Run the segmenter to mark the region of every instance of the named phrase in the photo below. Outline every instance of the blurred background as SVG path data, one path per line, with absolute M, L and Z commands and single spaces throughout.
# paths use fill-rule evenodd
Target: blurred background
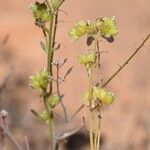
M 9 121 L 10 129 L 17 140 L 24 146 L 24 137 L 27 136 L 32 150 L 48 150 L 48 138 L 47 127 L 39 121 L 31 114 L 30 109 L 38 111 L 43 111 L 43 106 L 42 101 L 39 97 L 39 92 L 31 89 L 29 85 L 29 76 L 46 66 L 46 54 L 41 50 L 39 42 L 43 39 L 40 29 L 34 25 L 34 20 L 29 10 L 29 5 L 36 1 L 26 0 L 6 0 L 0 3 L 0 62 L 0 84 L 2 86 L 9 74 L 9 78 L 5 88 L 0 94 L 0 110 L 5 109 L 8 111 L 10 119 Z M 119 33 L 114 42 L 110 44 L 104 40 L 100 44 L 101 50 L 110 52 L 103 55 L 102 62 L 102 77 L 104 81 L 122 64 L 150 32 L 150 0 L 81 0 L 66 0 L 60 11 L 60 21 L 58 25 L 57 42 L 61 44 L 60 50 L 56 53 L 56 57 L 63 59 L 68 58 L 64 71 L 71 66 L 75 67 L 62 88 L 62 92 L 65 93 L 64 102 L 66 105 L 69 116 L 82 104 L 82 93 L 86 90 L 87 81 L 86 72 L 83 67 L 79 64 L 77 58 L 78 54 L 87 50 L 85 39 L 83 39 L 78 42 L 71 42 L 68 36 L 68 30 L 79 20 L 93 20 L 96 18 L 104 16 L 116 16 L 116 20 L 119 28 Z M 115 94 L 116 100 L 112 105 L 105 108 L 103 113 L 102 132 L 102 146 L 101 150 L 150 150 L 150 58 L 150 39 L 138 54 L 125 68 L 107 87 L 110 90 Z M 69 139 L 68 144 L 63 145 L 61 149 L 76 150 L 81 150 L 88 149 L 87 141 L 88 141 L 87 135 L 83 131 Z M 82 117 L 86 115 L 83 110 L 69 126 L 71 129 L 79 126 L 82 121 Z M 4 146 L 1 145 L 0 150 L 15 150 L 15 148 L 6 137 Z M 8 42 L 3 45 L 3 40 L 8 35 Z M 58 107 L 56 112 L 61 113 L 61 109 Z M 58 129 L 61 121 L 57 121 Z M 62 12 L 65 11 L 68 15 Z

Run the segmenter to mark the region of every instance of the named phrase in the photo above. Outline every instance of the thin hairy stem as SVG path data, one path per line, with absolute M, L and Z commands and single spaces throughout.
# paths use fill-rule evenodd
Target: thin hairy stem
M 94 146 L 93 135 L 93 120 L 92 111 L 90 111 L 90 150 L 94 150 Z
M 50 76 L 52 76 L 53 72 L 52 74 L 52 64 L 53 52 L 52 45 L 53 27 L 54 17 L 52 13 L 51 18 L 51 20 L 49 30 L 49 38 L 48 49 L 48 53 L 47 66 L 47 70 Z M 50 89 L 49 93 L 51 96 L 52 90 L 52 83 L 54 82 L 50 82 Z
M 59 99 L 60 99 L 61 97 L 59 83 L 59 66 L 57 66 L 56 77 L 57 77 L 56 82 L 57 91 Z M 64 118 L 65 122 L 68 122 L 68 118 L 66 108 L 62 100 L 62 99 L 60 101 L 60 103 L 64 113 Z
M 64 0 L 62 0 L 54 11 L 58 11 L 60 6 L 66 1 Z
M 46 42 L 48 45 L 47 44 L 48 50 L 47 64 L 47 68 L 48 74 L 51 76 L 49 77 L 53 77 L 53 65 L 54 49 L 56 37 L 56 33 L 58 18 L 58 10 L 53 10 L 51 3 L 49 0 L 46 0 L 46 4 L 47 3 L 51 13 L 50 18 L 49 30 L 48 35 L 48 43 Z M 46 111 L 47 112 L 49 117 L 48 122 L 49 129 L 51 141 L 51 149 L 54 150 L 55 148 L 55 143 L 57 143 L 54 138 L 54 132 L 55 134 L 53 121 L 54 117 L 53 119 L 53 113 L 51 109 L 51 107 L 50 109 L 47 103 L 47 97 L 44 97 L 44 103 Z M 49 92 L 48 92 L 51 97 L 53 90 L 53 80 L 52 80 L 49 85 Z M 59 85 L 57 85 L 57 87 L 59 98 L 60 96 Z M 45 38 L 47 42 L 47 38 L 45 36 Z M 46 95 L 47 91 L 47 89 L 45 92 Z M 46 36 L 46 33 L 43 34 Z M 61 5 L 58 6 L 58 7 L 59 8 Z M 67 117 L 66 113 L 65 111 L 65 114 Z
M 58 19 L 58 11 L 54 12 L 56 13 L 53 12 L 52 17 L 51 16 L 52 20 L 50 24 L 50 28 L 49 39 L 49 49 L 50 47 L 49 51 L 48 58 L 49 69 L 48 71 L 50 72 L 50 76 L 54 75 L 53 74 L 52 65 L 54 54 L 54 49 L 56 36 L 56 32 Z M 50 84 L 50 90 L 49 92 L 51 96 L 52 91 L 53 83 L 52 81 Z
M 147 41 L 149 39 L 150 35 L 149 33 L 148 35 L 143 41 L 137 48 L 134 52 L 123 64 L 124 65 L 121 65 L 119 69 L 117 71 L 116 70 L 114 74 L 111 74 L 113 75 L 109 78 L 108 79 L 102 86 L 102 89 L 104 87 L 109 83 L 111 82 L 109 81 L 113 81 L 111 80 L 115 78 L 113 77 L 117 77 L 115 76 L 119 74 L 117 73 L 121 73 L 120 72 L 132 59 L 141 49 Z
M 94 45 L 95 48 L 94 48 L 97 53 L 97 62 L 98 76 L 98 82 L 100 85 L 101 81 L 101 76 L 100 78 L 101 72 L 101 54 L 99 46 L 99 40 L 96 36 L 96 40 L 95 38 L 94 43 L 95 47 Z
M 53 123 L 53 114 L 48 105 L 47 102 L 46 98 L 44 98 L 44 105 L 47 113 L 49 117 L 48 118 L 48 123 L 49 131 L 50 139 L 52 140 L 54 136 L 54 132 Z
M 15 139 L 9 130 L 9 129 L 6 124 L 5 126 L 0 123 L 0 128 L 2 128 L 3 129 L 5 133 L 16 147 L 18 150 L 23 150 L 23 148 L 21 146 Z
M 97 135 L 98 133 L 97 142 L 97 150 L 100 150 L 100 137 L 101 133 L 100 135 L 101 131 L 101 118 L 99 121 L 99 129 Z
M 83 124 L 82 122 L 81 126 L 78 127 L 73 130 L 66 132 L 64 132 L 64 133 L 60 135 L 60 134 L 56 137 L 55 138 L 57 141 L 61 141 L 73 135 L 78 132 L 78 131 L 82 129 L 83 125 Z
M 90 115 L 90 123 L 89 121 L 90 127 L 90 144 L 91 150 L 94 150 L 94 144 L 93 129 L 93 122 L 92 107 L 92 91 L 93 93 L 92 89 L 93 91 L 92 87 L 93 85 L 92 84 L 93 70 L 94 69 L 90 70 L 89 79 L 89 95 L 90 93 L 89 98 L 89 109 L 90 113 L 89 111 Z
M 96 114 L 96 119 L 98 119 L 99 120 L 96 126 L 97 130 L 96 128 L 94 143 L 95 148 L 93 149 L 97 150 L 100 150 L 100 138 L 101 124 L 100 126 L 101 122 L 101 117 L 99 118 Z M 102 74 L 101 73 L 101 56 L 99 44 L 99 39 L 97 38 L 95 38 L 94 43 L 95 47 L 94 45 L 95 51 L 96 51 L 98 55 L 97 62 L 98 75 Z M 98 81 L 99 85 L 101 83 L 100 80 L 101 82 L 101 77 L 98 76 Z M 101 107 L 99 111 L 98 109 L 99 113 L 100 117 L 101 116 L 101 112 L 102 114 L 101 109 Z

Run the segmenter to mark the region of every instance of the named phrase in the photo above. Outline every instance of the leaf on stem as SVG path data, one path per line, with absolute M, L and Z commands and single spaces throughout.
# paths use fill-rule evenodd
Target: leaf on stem
M 64 76 L 64 79 L 66 79 L 66 78 L 72 71 L 73 67 L 71 67 L 71 69 L 70 67 Z
M 47 53 L 48 53 L 48 50 L 45 44 L 41 41 L 40 40 L 40 45 L 43 50 Z
M 34 110 L 32 109 L 30 110 L 33 115 L 37 118 L 40 118 L 41 120 L 41 116 Z
M 54 51 L 59 49 L 60 48 L 60 44 L 58 44 L 55 48 L 54 46 Z

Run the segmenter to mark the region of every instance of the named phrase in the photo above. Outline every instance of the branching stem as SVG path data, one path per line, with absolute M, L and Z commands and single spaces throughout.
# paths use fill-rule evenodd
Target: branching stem
M 46 34 L 47 33 L 43 32 L 45 37 L 46 43 L 46 47 L 48 48 L 47 65 L 47 71 L 50 77 L 53 77 L 53 65 L 52 67 L 54 53 L 54 49 L 55 43 L 56 33 L 58 18 L 58 10 L 61 5 L 62 4 L 64 0 L 62 1 L 56 10 L 53 9 L 50 1 L 48 0 L 46 0 L 46 2 L 49 8 L 50 12 L 50 22 L 48 32 L 49 30 L 48 35 L 48 43 L 47 40 Z M 47 103 L 47 96 L 44 96 L 43 99 L 45 108 L 47 113 L 49 117 L 48 118 L 48 123 L 50 135 L 51 143 L 51 149 L 54 150 L 55 150 L 55 146 L 54 146 L 56 142 L 54 138 L 54 133 L 55 133 L 54 129 L 53 120 L 53 111 L 49 107 Z M 48 95 L 51 96 L 53 91 L 53 80 L 52 80 L 49 85 L 49 88 Z M 43 92 L 46 93 L 43 95 L 46 95 L 47 91 L 47 90 Z
M 59 96 L 61 106 L 63 110 L 64 116 L 64 120 L 67 124 L 68 121 L 68 118 L 66 108 L 62 100 L 60 99 L 61 97 L 59 85 L 59 66 L 57 66 L 56 77 L 57 77 L 56 82 L 57 90 L 58 98 Z

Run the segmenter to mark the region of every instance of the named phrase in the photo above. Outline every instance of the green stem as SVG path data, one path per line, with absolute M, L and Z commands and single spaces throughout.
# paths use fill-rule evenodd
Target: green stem
M 53 49 L 52 45 L 53 41 L 53 35 L 54 17 L 53 12 L 50 17 L 51 17 L 51 19 L 49 27 L 48 40 L 49 38 L 48 45 L 48 50 L 47 65 L 47 71 L 50 76 L 52 76 L 53 72 L 52 74 L 52 69 L 53 53 Z M 48 123 L 49 132 L 51 141 L 51 149 L 53 150 L 54 137 L 54 133 L 53 120 L 53 113 L 51 109 L 49 107 L 47 103 L 47 101 L 45 97 L 44 99 L 44 103 L 46 111 L 49 117 L 47 118 L 49 118 Z M 52 80 L 50 83 L 50 88 L 49 95 L 53 94 L 52 93 Z
M 93 142 L 94 144 L 93 137 L 93 124 L 92 111 L 90 109 L 90 150 L 94 150 L 94 147 Z
M 62 0 L 54 11 L 58 11 L 59 7 L 63 4 L 65 0 Z
M 56 36 L 57 23 L 58 19 L 58 12 L 59 11 L 55 12 L 56 13 L 52 15 L 51 18 L 52 19 L 50 25 L 49 41 L 49 45 L 48 58 L 48 67 L 47 69 L 50 74 L 51 77 L 53 74 L 52 65 L 54 53 L 55 40 Z M 53 82 L 50 82 L 50 92 L 49 90 L 50 96 L 52 92 Z
M 98 70 L 98 81 L 100 85 L 101 78 L 99 77 L 101 73 L 101 55 L 99 47 L 99 41 L 98 37 L 95 37 L 94 43 L 94 47 L 95 51 L 97 54 L 97 65 L 96 66 Z
M 93 84 L 92 86 L 93 75 L 93 71 L 96 66 L 93 66 L 93 68 L 87 71 L 90 73 L 88 73 L 89 75 L 89 85 L 90 99 L 89 97 L 90 101 L 90 144 L 91 150 L 96 150 L 97 140 L 97 134 L 93 134 L 93 127 L 94 129 L 93 124 L 93 119 L 92 104 L 93 106 L 92 102 L 93 104 L 92 100 L 93 102 L 92 95 L 93 90 L 92 92 Z M 94 45 L 94 51 L 95 53 L 99 53 L 99 48 L 98 45 L 99 47 L 98 43 L 99 45 L 98 40 L 95 36 Z
M 52 112 L 49 107 L 47 103 L 46 98 L 44 98 L 44 105 L 47 113 L 49 117 L 48 116 L 49 120 L 48 118 L 48 123 L 49 131 L 50 139 L 53 139 L 53 135 L 54 137 L 53 132 L 53 127 L 52 122 L 53 116 Z
M 52 38 L 53 30 L 53 22 L 54 18 L 52 13 L 51 18 L 51 20 L 49 30 L 49 38 L 48 49 L 48 53 L 47 66 L 47 70 L 50 76 L 52 75 L 52 64 L 51 60 L 52 54 L 53 52 L 51 51 L 53 51 L 52 48 L 52 40 L 53 36 Z
M 89 105 L 90 109 L 89 107 L 90 111 L 89 109 L 90 113 L 90 149 L 93 150 L 94 150 L 94 143 L 93 139 L 94 141 L 93 134 L 93 122 L 92 107 L 92 91 L 93 93 L 92 88 L 92 81 L 93 73 L 93 69 L 90 69 L 89 72 L 89 85 L 90 99 L 89 97 L 90 103 Z
M 97 116 L 96 115 L 96 119 L 100 120 L 97 122 L 95 136 L 95 150 L 99 150 L 100 148 L 100 138 L 101 124 L 100 126 L 101 122 L 101 119 Z M 98 75 L 100 75 L 101 71 L 101 55 L 99 45 L 99 40 L 97 36 L 94 41 L 94 45 L 96 45 L 94 47 L 96 52 L 97 52 L 98 55 L 97 62 Z M 101 80 L 99 76 L 98 78 L 98 82 L 100 85 L 101 81 L 100 83 Z M 100 114 L 101 116 L 101 112 L 100 110 Z
M 94 150 L 96 150 L 97 140 L 97 129 L 94 134 Z
M 101 131 L 101 118 L 99 121 L 99 129 L 97 135 L 98 133 L 97 142 L 97 150 L 100 150 L 100 137 L 101 133 L 100 135 Z
M 46 1 L 48 5 L 51 12 L 51 19 L 49 27 L 48 39 L 49 39 L 47 47 L 48 47 L 48 51 L 47 64 L 47 70 L 49 75 L 52 76 L 53 76 L 53 70 L 52 65 L 54 53 L 54 49 L 55 43 L 56 33 L 58 17 L 58 11 L 56 11 L 54 12 L 49 1 L 48 0 Z M 54 150 L 54 143 L 56 142 L 54 138 L 54 134 L 53 117 L 53 113 L 52 111 L 47 104 L 46 99 L 45 97 L 44 99 L 44 103 L 46 111 L 49 115 L 49 119 L 48 122 L 50 123 L 48 123 L 50 135 L 51 141 L 51 149 Z M 50 88 L 49 91 L 49 95 L 53 94 L 52 93 L 53 81 L 51 81 L 49 87 Z
M 54 16 L 54 23 L 53 36 L 52 46 L 54 49 L 55 44 L 56 34 L 57 25 L 58 21 L 58 11 L 55 11 Z

